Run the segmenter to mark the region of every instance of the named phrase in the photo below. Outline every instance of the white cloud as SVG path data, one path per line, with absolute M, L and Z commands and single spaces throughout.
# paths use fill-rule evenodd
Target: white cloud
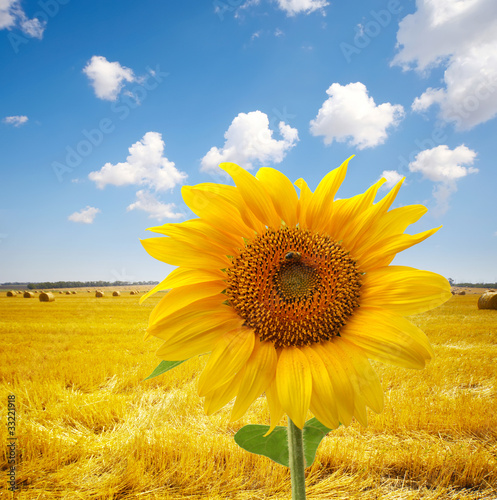
M 255 111 L 247 113 L 240 113 L 233 120 L 230 126 L 224 135 L 226 140 L 223 148 L 212 147 L 201 161 L 201 171 L 219 173 L 218 165 L 223 162 L 234 162 L 247 169 L 254 169 L 254 163 L 265 165 L 272 163 L 280 163 L 286 155 L 287 151 L 294 147 L 299 139 L 297 129 L 291 127 L 281 120 L 278 125 L 280 134 L 284 139 L 277 140 L 272 137 L 273 132 L 269 127 L 268 116 L 260 111 Z
M 95 182 L 98 188 L 102 189 L 108 184 L 117 186 L 134 185 L 144 185 L 153 188 L 157 191 L 171 189 L 186 179 L 187 174 L 178 170 L 173 163 L 163 156 L 165 144 L 160 133 L 154 132 L 147 132 L 141 140 L 132 145 L 129 149 L 129 154 L 125 162 L 115 164 L 107 163 L 98 171 L 91 172 L 88 177 Z
M 284 33 L 281 29 L 277 28 L 276 28 L 274 32 L 274 36 L 276 37 L 280 37 L 284 35 Z
M 297 14 L 302 13 L 309 14 L 317 10 L 320 10 L 329 5 L 329 3 L 325 0 L 277 0 L 277 4 L 281 10 L 285 11 L 288 16 L 293 16 Z
M 18 127 L 27 122 L 29 117 L 22 115 L 18 116 L 9 116 L 4 118 L 3 121 L 4 123 L 14 125 L 12 126 Z
M 46 22 L 41 22 L 38 18 L 29 19 L 26 15 L 21 6 L 19 0 L 0 0 L 0 29 L 9 29 L 18 28 L 25 34 L 31 37 L 41 39 L 46 26 Z
M 118 96 L 124 85 L 124 81 L 132 82 L 137 80 L 133 72 L 130 68 L 124 67 L 118 62 L 109 62 L 104 56 L 93 56 L 83 70 L 89 79 L 97 97 L 101 99 L 113 101 L 117 100 Z
M 456 181 L 461 178 L 473 173 L 477 173 L 478 169 L 470 166 L 466 167 L 463 165 L 472 165 L 476 157 L 476 152 L 462 145 L 451 151 L 447 145 L 441 145 L 434 148 L 425 150 L 417 154 L 414 161 L 409 164 L 409 170 L 412 172 L 420 172 L 424 178 L 436 183 L 433 192 L 434 197 L 437 203 L 436 209 L 439 215 L 445 213 L 449 207 L 449 198 L 457 189 Z
M 376 146 L 385 142 L 388 128 L 397 125 L 404 115 L 404 108 L 400 105 L 393 105 L 387 102 L 376 106 L 373 98 L 369 97 L 367 87 L 359 81 L 343 86 L 337 83 L 333 83 L 326 92 L 330 96 L 322 105 L 316 118 L 310 122 L 310 132 L 316 136 L 324 136 L 324 144 L 331 144 L 335 139 L 338 143 L 347 141 L 351 145 L 356 146 L 360 149 Z
M 384 183 L 382 187 L 389 189 L 391 188 L 399 182 L 403 177 L 403 176 L 396 171 L 394 170 L 384 170 L 381 176 L 382 177 L 386 179 L 386 183 Z
M 440 66 L 445 67 L 444 78 L 445 87 L 436 89 L 430 88 L 413 102 L 412 109 L 416 111 L 424 111 L 434 104 L 439 105 L 439 115 L 444 121 L 454 123 L 457 129 L 462 130 L 469 129 L 494 117 L 497 113 L 497 2 L 493 0 L 417 0 L 417 11 L 407 16 L 400 22 L 397 37 L 398 51 L 391 64 L 400 65 L 404 70 L 413 69 L 425 73 L 432 68 Z
M 150 218 L 156 219 L 160 221 L 164 219 L 176 219 L 182 217 L 183 214 L 174 212 L 175 206 L 173 203 L 165 204 L 161 202 L 150 192 L 143 190 L 139 190 L 136 194 L 136 201 L 127 207 L 127 211 L 136 210 L 141 210 L 147 212 Z
M 95 218 L 98 213 L 101 213 L 100 209 L 93 207 L 88 206 L 84 209 L 82 209 L 78 212 L 75 212 L 68 216 L 68 220 L 79 223 L 89 224 L 93 223 Z

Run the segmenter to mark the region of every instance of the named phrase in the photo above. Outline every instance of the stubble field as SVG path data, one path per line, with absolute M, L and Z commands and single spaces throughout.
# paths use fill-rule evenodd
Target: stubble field
M 160 361 L 153 354 L 161 341 L 142 341 L 150 311 L 162 295 L 158 294 L 139 306 L 137 296 L 97 297 L 85 291 L 72 295 L 58 295 L 51 304 L 0 293 L 0 392 L 2 422 L 0 436 L 2 444 L 0 498 L 12 498 L 7 489 L 7 396 L 15 395 L 16 407 L 17 499 L 200 499 L 291 499 L 288 470 L 263 457 L 252 455 L 238 448 L 232 437 L 244 424 L 270 422 L 265 399 L 259 398 L 242 420 L 229 424 L 229 407 L 208 418 L 196 393 L 197 376 L 206 362 L 205 357 L 193 359 L 159 378 L 143 381 Z M 385 411 L 380 415 L 369 412 L 369 426 L 363 429 L 357 422 L 328 434 L 320 446 L 315 463 L 307 471 L 308 499 L 497 499 L 497 311 L 476 309 L 477 295 L 456 296 L 436 310 L 412 317 L 413 321 L 426 331 L 434 346 L 436 357 L 424 371 L 407 370 L 374 363 L 385 391 Z

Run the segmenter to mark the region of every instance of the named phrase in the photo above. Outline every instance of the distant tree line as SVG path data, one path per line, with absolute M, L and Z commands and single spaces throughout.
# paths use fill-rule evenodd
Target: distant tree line
M 56 282 L 49 282 L 29 283 L 27 286 L 28 289 L 49 289 L 58 288 L 99 287 L 113 286 L 116 287 L 140 285 L 154 285 L 158 283 L 157 281 L 146 281 L 134 282 L 116 281 L 112 282 L 104 281 L 89 281 L 85 282 L 75 281 L 60 281 Z
M 472 283 L 468 282 L 460 283 L 455 283 L 455 280 L 451 278 L 447 278 L 451 286 L 459 287 L 476 288 L 497 288 L 497 282 L 491 283 Z

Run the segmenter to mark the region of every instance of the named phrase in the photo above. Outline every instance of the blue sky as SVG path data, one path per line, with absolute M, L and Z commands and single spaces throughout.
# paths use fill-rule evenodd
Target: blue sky
M 294 181 L 303 176 L 313 189 L 324 175 L 354 153 L 346 179 L 337 196 L 344 198 L 360 193 L 384 174 L 389 183 L 407 177 L 394 206 L 424 203 L 430 212 L 407 231 L 413 233 L 444 224 L 442 230 L 425 242 L 400 254 L 393 263 L 431 270 L 459 281 L 497 281 L 496 257 L 497 225 L 495 214 L 497 110 L 497 2 L 488 0 L 351 1 L 301 0 L 130 1 L 6 0 L 0 3 L 0 51 L 2 75 L 0 91 L 0 282 L 60 280 L 161 280 L 172 268 L 149 257 L 138 241 L 150 235 L 145 228 L 194 217 L 181 199 L 181 185 L 203 182 L 229 182 L 216 169 L 219 161 L 233 161 L 255 173 L 260 166 L 273 166 Z

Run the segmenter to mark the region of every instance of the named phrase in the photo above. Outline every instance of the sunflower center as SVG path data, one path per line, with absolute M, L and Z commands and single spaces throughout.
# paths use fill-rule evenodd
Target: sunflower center
M 337 336 L 347 319 L 359 305 L 360 273 L 355 263 L 343 248 L 329 236 L 295 228 L 285 228 L 278 231 L 268 230 L 249 243 L 227 271 L 227 295 L 230 303 L 248 326 L 252 327 L 262 340 L 274 342 L 275 347 L 310 345 Z

